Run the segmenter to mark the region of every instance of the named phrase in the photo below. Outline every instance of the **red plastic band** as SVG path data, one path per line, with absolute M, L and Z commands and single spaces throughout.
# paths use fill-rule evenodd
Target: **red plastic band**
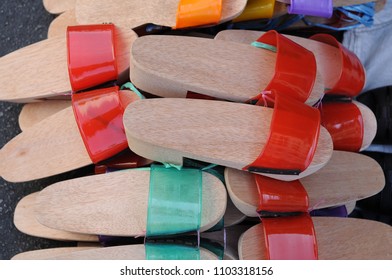
M 116 85 L 115 87 L 107 88 L 76 94 L 72 94 L 72 104 L 74 113 L 83 141 L 93 163 L 97 163 L 118 153 L 128 147 L 128 145 L 122 120 L 124 108 L 121 103 L 118 92 L 119 89 Z
M 314 228 L 311 217 L 307 214 L 303 214 L 299 216 L 272 218 L 262 218 L 261 220 L 264 227 L 264 233 L 267 252 L 267 259 L 272 260 L 318 260 L 318 251 Z
M 312 161 L 316 148 L 318 140 L 320 128 L 320 114 L 318 110 L 293 99 L 276 95 L 275 100 L 275 105 L 270 128 L 270 135 L 262 151 L 256 160 L 242 169 L 253 172 L 281 174 L 290 174 L 297 175 L 306 169 Z
M 267 86 L 263 91 L 268 91 L 272 90 L 279 94 L 283 94 L 283 96 L 289 96 L 299 101 L 304 102 L 308 99 L 313 88 L 317 72 L 317 67 L 314 54 L 296 43 L 275 31 L 271 30 L 262 35 L 257 41 L 258 42 L 277 47 L 277 55 L 275 69 L 275 75 Z M 259 95 L 254 98 L 259 99 Z
M 111 170 L 115 170 L 126 169 L 135 168 L 140 166 L 142 158 L 138 155 L 137 155 L 130 150 L 129 149 L 125 149 L 125 150 L 106 160 L 100 162 L 96 165 L 95 166 L 95 174 L 101 174 L 106 173 Z
M 72 90 L 75 92 L 96 86 L 109 81 L 116 80 L 118 75 L 116 59 L 116 52 L 114 44 L 114 38 L 115 28 L 113 24 L 105 24 L 101 25 L 77 26 L 68 26 L 67 31 L 68 61 L 68 69 Z
M 214 24 L 218 24 L 221 18 L 222 8 L 222 0 L 180 0 L 177 12 L 176 19 L 176 26 L 173 28 L 183 28 Z
M 298 180 L 287 182 L 266 177 L 261 175 L 255 174 L 255 179 L 259 195 L 259 205 L 257 210 L 262 216 L 265 212 L 270 213 L 280 213 L 307 212 L 309 208 L 309 202 L 307 193 L 300 181 Z
M 342 67 L 340 77 L 336 83 L 331 89 L 327 89 L 325 93 L 328 94 L 341 95 L 350 97 L 354 97 L 358 95 L 362 90 L 365 84 L 366 77 L 365 70 L 362 64 L 357 56 L 352 52 L 346 48 L 336 40 L 333 36 L 326 34 L 317 34 L 309 38 L 330 45 L 339 49 L 341 55 Z M 336 71 L 340 71 L 337 68 Z
M 333 141 L 334 149 L 339 150 L 356 152 L 360 151 L 361 147 L 362 147 L 364 131 L 363 120 L 360 110 L 354 103 L 334 102 L 323 103 L 320 107 L 321 117 L 321 123 L 328 131 L 331 135 Z

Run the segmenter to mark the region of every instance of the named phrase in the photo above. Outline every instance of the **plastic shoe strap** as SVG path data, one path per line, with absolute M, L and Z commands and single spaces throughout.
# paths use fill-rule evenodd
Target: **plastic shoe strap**
M 194 231 L 199 230 L 201 218 L 202 192 L 202 171 L 195 169 L 185 169 L 180 170 L 153 165 L 150 174 L 150 187 L 148 203 L 147 224 L 146 237 L 168 235 Z
M 207 25 L 218 24 L 221 18 L 222 8 L 222 0 L 180 0 L 179 3 L 176 18 L 176 24 L 173 28 L 175 29 Z
M 124 88 L 129 89 L 135 93 L 140 99 L 145 99 L 145 96 L 130 82 L 128 82 L 126 83 L 121 86 L 121 90 L 126 89 Z
M 299 216 L 271 218 L 263 218 L 261 219 L 264 229 L 265 243 L 267 250 L 267 259 L 272 260 L 318 260 L 318 250 L 313 223 L 309 214 L 303 214 Z
M 146 260 L 200 260 L 200 248 L 196 247 L 189 246 L 177 244 L 153 243 L 146 242 L 145 245 Z

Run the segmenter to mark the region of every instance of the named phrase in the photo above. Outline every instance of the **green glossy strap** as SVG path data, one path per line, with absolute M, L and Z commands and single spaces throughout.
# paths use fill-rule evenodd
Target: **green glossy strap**
M 187 232 L 195 231 L 200 228 L 202 197 L 202 171 L 195 169 L 186 169 L 178 170 L 174 168 L 166 168 L 162 166 L 152 166 L 150 174 L 150 188 L 148 205 L 147 222 L 146 237 L 176 234 Z
M 199 248 L 184 245 L 172 244 L 164 244 L 150 243 L 146 243 L 145 246 L 146 259 L 149 260 L 200 260 L 200 252 Z

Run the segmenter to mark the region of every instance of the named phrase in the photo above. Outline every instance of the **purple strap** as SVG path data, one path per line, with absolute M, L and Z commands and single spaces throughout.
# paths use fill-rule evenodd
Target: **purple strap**
M 339 217 L 348 217 L 348 215 L 346 207 L 343 205 L 344 206 L 333 207 L 321 209 L 314 210 L 310 212 L 310 215 L 313 216 Z
M 332 16 L 333 10 L 333 1 L 331 0 L 291 0 L 291 4 L 288 7 L 288 13 L 291 14 L 298 14 L 312 16 L 316 16 L 320 17 L 329 18 Z

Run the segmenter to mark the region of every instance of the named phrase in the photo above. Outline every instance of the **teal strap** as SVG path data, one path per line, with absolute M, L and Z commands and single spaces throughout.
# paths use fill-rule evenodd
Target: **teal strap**
M 255 41 L 256 42 L 251 43 L 252 46 L 259 48 L 261 48 L 269 50 L 273 52 L 277 52 L 277 48 L 274 46 L 267 44 Z
M 147 243 L 146 243 L 145 246 L 146 259 L 149 260 L 200 260 L 200 252 L 199 248 L 184 245 L 172 244 Z
M 195 231 L 200 228 L 202 197 L 202 171 L 195 169 L 186 169 L 178 170 L 174 168 L 169 169 L 162 166 L 152 165 L 150 175 L 150 188 L 148 204 L 147 222 L 146 237 L 176 234 L 187 232 Z
M 145 99 L 144 95 L 142 94 L 141 93 L 131 82 L 128 82 L 126 83 L 121 86 L 121 90 L 124 90 L 122 89 L 126 88 L 131 90 L 138 95 L 140 99 Z

